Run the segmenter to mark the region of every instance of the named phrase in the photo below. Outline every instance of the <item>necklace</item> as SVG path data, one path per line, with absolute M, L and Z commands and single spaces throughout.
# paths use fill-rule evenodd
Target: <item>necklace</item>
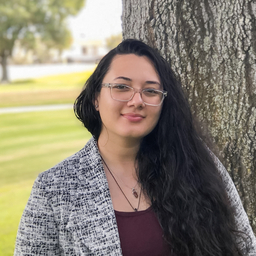
M 122 182 L 127 188 L 131 189 L 132 195 L 137 199 L 139 195 L 138 194 L 137 189 L 136 191 L 136 187 L 138 183 L 138 181 L 132 188 L 128 186 L 127 186 L 123 180 L 122 180 L 120 176 L 119 178 Z
M 132 192 L 135 198 L 138 198 L 139 196 L 139 199 L 138 203 L 137 208 L 134 208 L 133 206 L 127 197 L 119 184 L 111 171 L 106 163 L 102 157 L 101 155 L 101 158 L 103 162 L 107 168 L 112 177 L 122 193 L 126 199 L 129 204 L 135 212 L 138 211 L 140 203 L 141 195 L 141 191 L 140 189 L 140 194 L 138 195 L 137 191 L 136 191 L 134 187 L 132 190 Z
M 135 198 L 138 198 L 138 194 L 134 186 L 132 189 L 132 193 Z

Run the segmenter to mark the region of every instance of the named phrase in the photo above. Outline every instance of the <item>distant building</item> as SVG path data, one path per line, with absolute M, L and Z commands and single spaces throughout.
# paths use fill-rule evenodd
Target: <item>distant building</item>
M 105 41 L 101 40 L 88 40 L 79 39 L 75 40 L 70 48 L 66 50 L 64 50 L 61 56 L 62 60 L 69 63 L 76 62 L 92 62 L 97 63 L 108 51 L 105 45 Z
M 21 46 L 19 41 L 16 42 L 13 51 L 12 58 L 10 59 L 10 63 L 15 64 L 23 64 L 46 63 L 58 63 L 62 62 L 67 63 L 96 63 L 108 52 L 107 48 L 105 44 L 105 40 L 90 40 L 76 39 L 73 43 L 69 49 L 63 50 L 61 54 L 60 51 L 56 49 L 49 49 L 38 39 L 36 46 L 34 50 L 27 50 Z

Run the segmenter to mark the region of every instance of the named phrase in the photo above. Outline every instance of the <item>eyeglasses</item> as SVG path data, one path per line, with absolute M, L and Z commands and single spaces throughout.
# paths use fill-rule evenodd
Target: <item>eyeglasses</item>
M 110 88 L 110 91 L 112 99 L 123 102 L 127 102 L 131 100 L 134 97 L 135 93 L 139 92 L 144 103 L 144 104 L 152 106 L 157 106 L 161 105 L 164 99 L 167 95 L 167 92 L 151 88 L 147 88 L 140 90 L 136 90 L 132 87 L 122 84 L 109 83 L 105 83 L 101 85 L 104 87 Z

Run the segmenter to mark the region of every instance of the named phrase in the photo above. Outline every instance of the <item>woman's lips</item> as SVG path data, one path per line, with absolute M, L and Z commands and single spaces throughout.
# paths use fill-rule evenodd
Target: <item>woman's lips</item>
M 132 122 L 137 122 L 141 121 L 144 117 L 142 115 L 130 113 L 126 113 L 128 114 L 122 114 L 122 116 Z

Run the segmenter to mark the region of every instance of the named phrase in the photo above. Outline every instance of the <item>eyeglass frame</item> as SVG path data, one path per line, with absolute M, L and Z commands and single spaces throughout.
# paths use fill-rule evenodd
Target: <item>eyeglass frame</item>
M 166 96 L 167 98 L 167 91 L 164 91 L 152 88 L 150 89 L 154 89 L 154 90 L 162 93 L 163 94 L 161 102 L 158 104 L 157 105 L 144 102 L 143 98 L 141 93 L 145 90 L 149 88 L 147 88 L 138 90 L 130 86 L 126 85 L 125 86 L 132 89 L 133 91 L 133 93 L 129 100 L 122 100 L 114 99 L 112 95 L 112 87 L 115 85 L 124 85 L 120 83 L 104 83 L 100 85 L 104 86 L 102 87 L 110 88 L 111 92 L 110 94 L 112 99 L 117 101 L 124 102 L 129 102 L 134 97 L 135 93 L 138 93 L 139 91 L 142 100 L 145 105 L 154 106 L 160 106 L 163 102 L 165 98 Z

